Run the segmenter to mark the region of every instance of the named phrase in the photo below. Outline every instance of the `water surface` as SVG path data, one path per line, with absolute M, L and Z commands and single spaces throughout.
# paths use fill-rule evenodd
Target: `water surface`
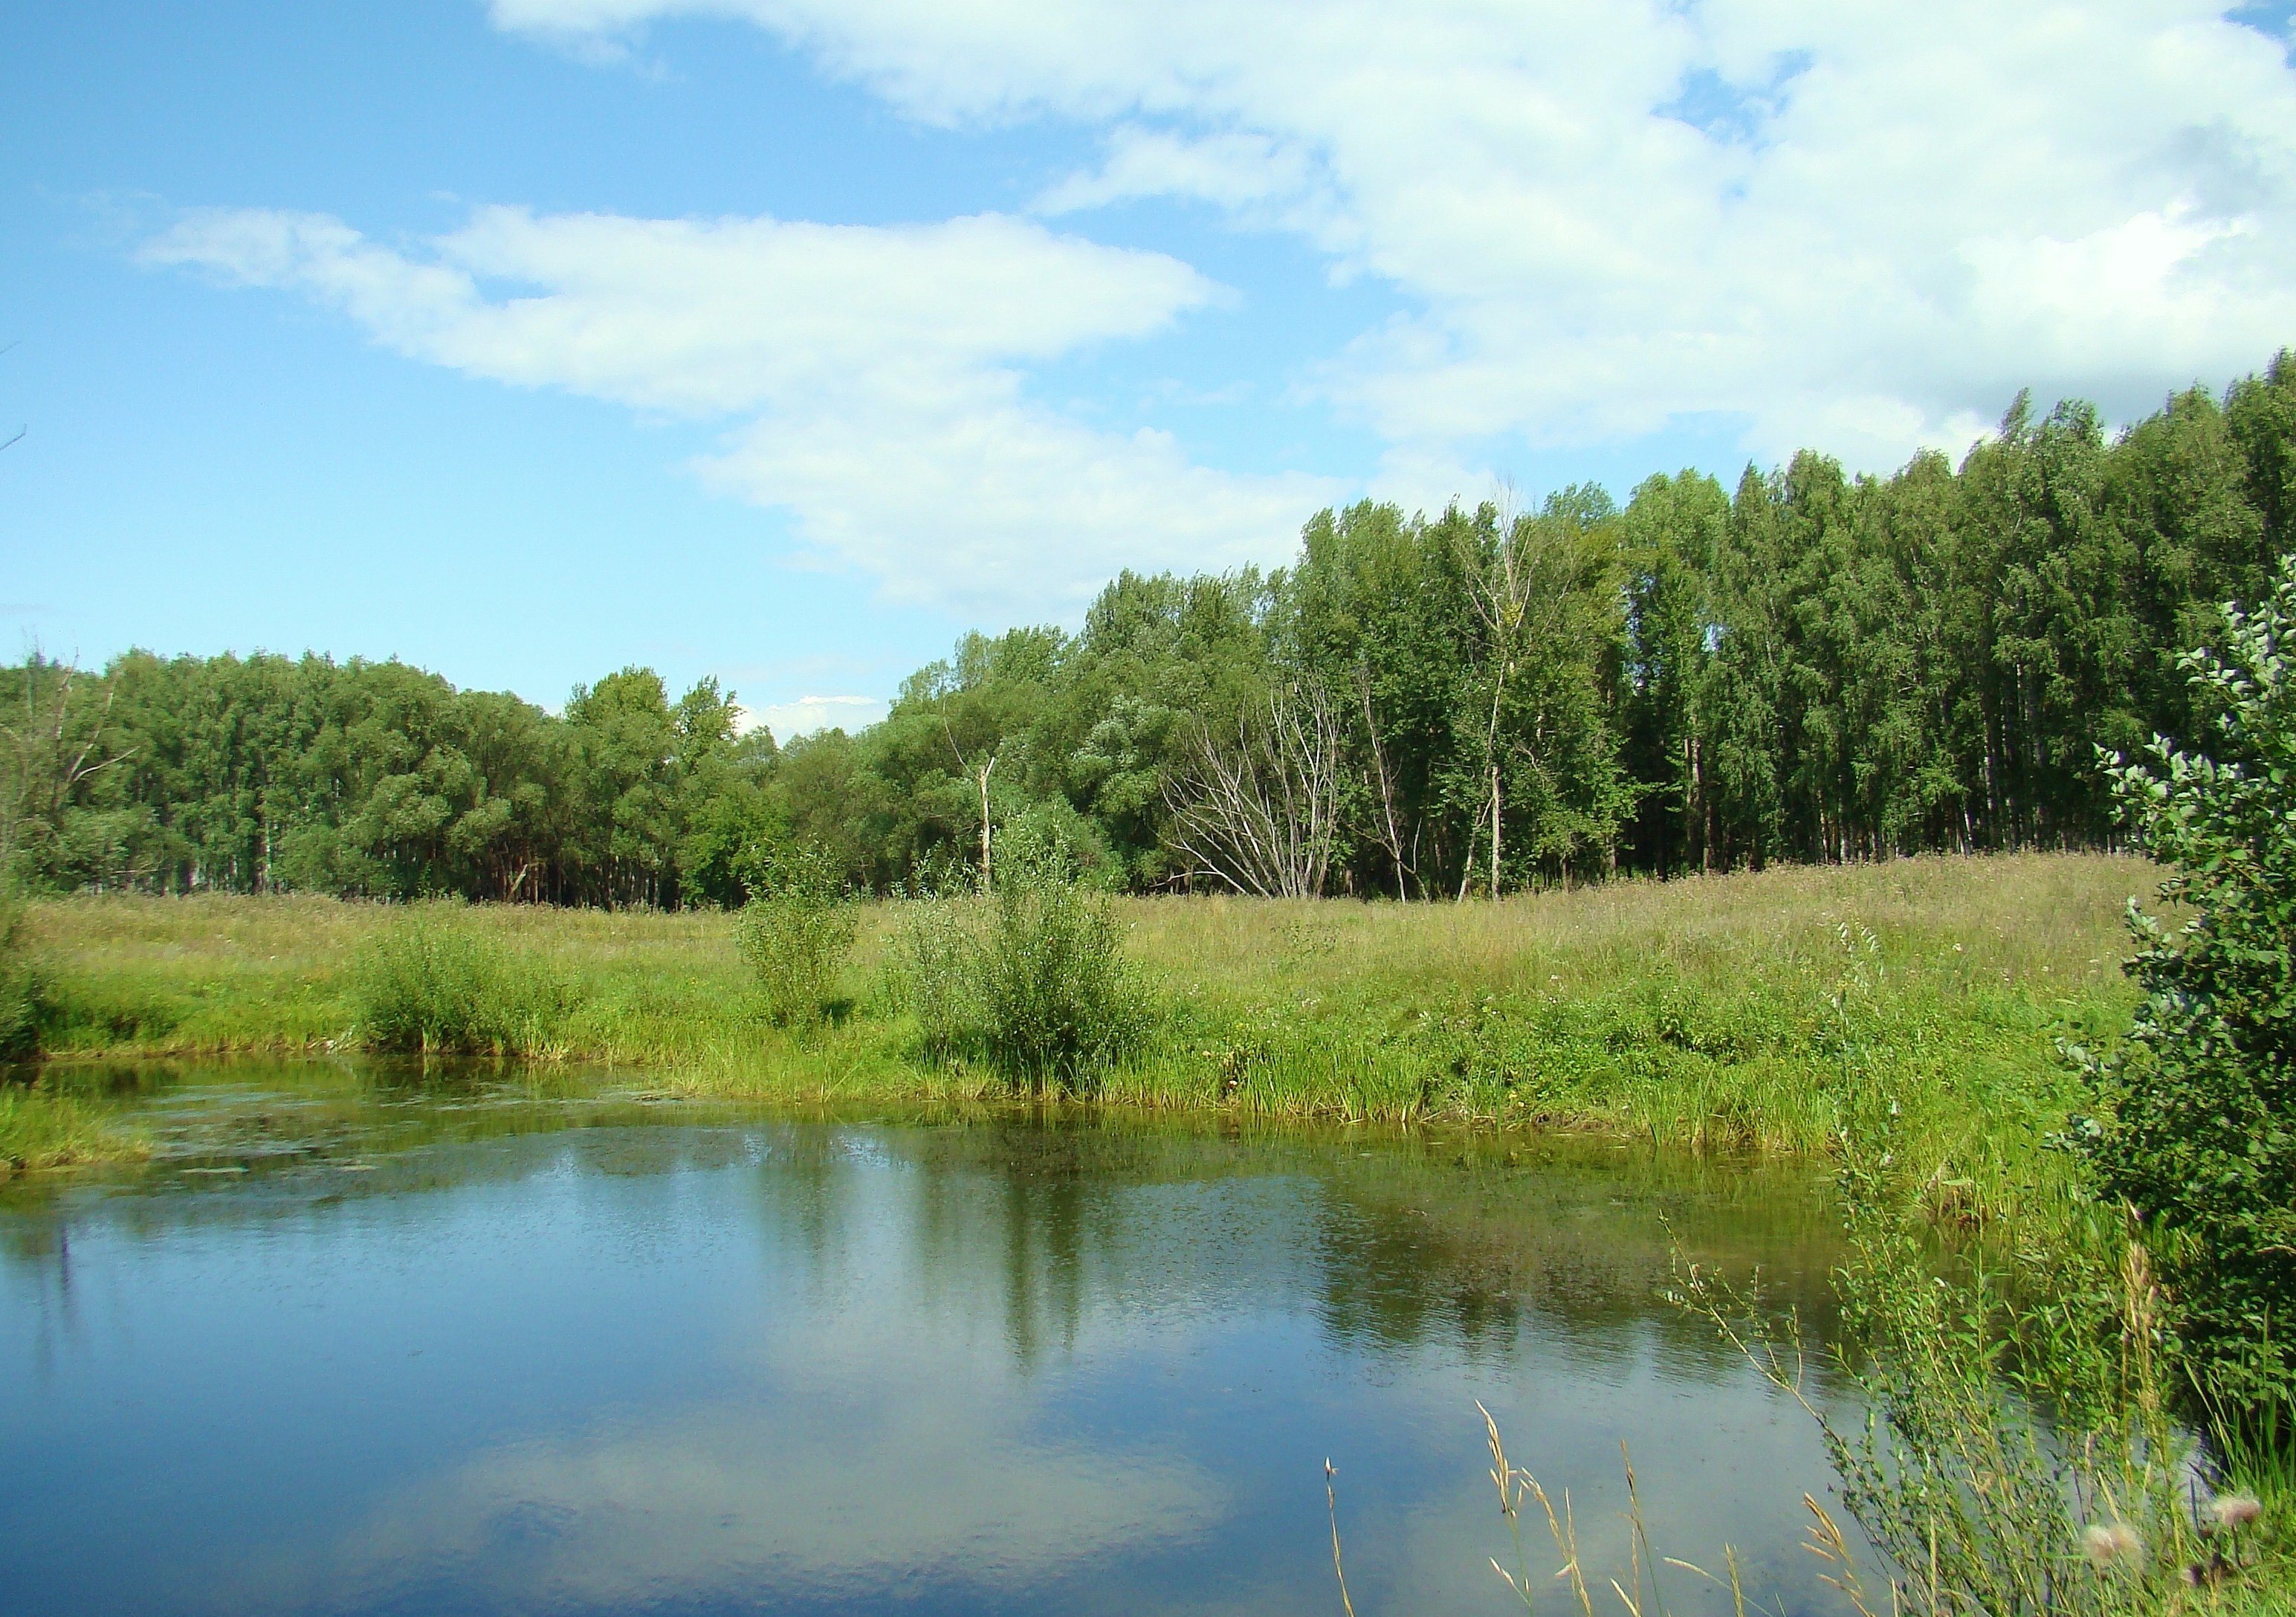
M 1822 1334 L 1833 1220 L 1813 1170 L 1679 1159 L 1603 1143 L 1159 1121 L 1129 1115 L 824 1117 L 665 1102 L 593 1084 L 318 1062 L 143 1070 L 129 1098 L 161 1149 L 148 1170 L 0 1188 L 0 1603 L 15 1613 L 1335 1612 L 1323 1463 L 1333 1461 L 1350 1593 L 1360 1613 L 1505 1611 L 1488 1557 L 1512 1555 L 1488 1476 L 1478 1399 L 1498 1417 L 1514 1459 L 1572 1503 L 1589 1565 L 1626 1566 L 1620 1443 L 1631 1451 L 1659 1551 L 1714 1566 L 1734 1542 L 1774 1604 L 1830 1611 L 1797 1545 L 1804 1492 L 1828 1480 L 1809 1420 L 1663 1300 L 1672 1240 L 1701 1260 L 1751 1268 Z M 1669 1609 L 1711 1609 L 1691 1575 L 1668 1568 Z M 1539 1523 L 1533 1567 L 1558 1564 Z

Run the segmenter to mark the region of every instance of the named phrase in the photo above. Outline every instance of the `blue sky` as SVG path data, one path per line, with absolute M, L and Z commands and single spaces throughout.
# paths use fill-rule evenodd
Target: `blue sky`
M 1726 475 L 1806 443 L 1882 471 L 1923 445 L 1963 448 L 2020 387 L 2094 397 L 2123 418 L 2195 379 L 2219 385 L 2296 336 L 2296 102 L 2277 11 L 2189 5 L 1924 8 L 1898 20 L 1828 6 L 1175 4 L 1157 8 L 865 0 L 443 0 L 378 8 L 94 4 L 12 18 L 0 103 L 0 431 L 28 430 L 0 458 L 0 603 L 20 639 L 95 662 L 127 646 L 395 656 L 554 705 L 576 681 L 644 661 L 677 685 L 716 673 L 781 729 L 824 716 L 856 721 L 964 628 L 1076 618 L 1112 570 L 1280 562 L 1316 505 L 1371 494 L 1420 506 L 1594 477 L 1622 493 L 1647 472 L 1694 464 Z

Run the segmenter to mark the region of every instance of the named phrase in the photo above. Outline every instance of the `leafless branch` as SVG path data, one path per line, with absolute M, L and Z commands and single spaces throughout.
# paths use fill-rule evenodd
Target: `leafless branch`
M 1271 693 L 1264 715 L 1251 711 L 1240 716 L 1234 743 L 1201 730 L 1192 755 L 1167 785 L 1166 799 L 1176 820 L 1175 845 L 1196 867 L 1190 873 L 1217 879 L 1239 892 L 1267 897 L 1308 898 L 1321 893 L 1338 835 L 1340 723 L 1322 687 L 1306 685 Z

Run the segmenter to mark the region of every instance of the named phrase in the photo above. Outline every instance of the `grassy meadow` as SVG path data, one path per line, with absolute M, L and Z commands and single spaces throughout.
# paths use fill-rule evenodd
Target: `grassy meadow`
M 1786 869 L 1660 882 L 1644 879 L 1461 905 L 1176 899 L 1116 899 L 1117 919 L 1158 1013 L 1147 1046 L 1102 1080 L 1098 1097 L 1115 1104 L 1264 1114 L 1594 1129 L 1708 1149 L 1823 1150 L 1853 1107 L 1891 1104 L 1941 1217 L 2010 1215 L 2051 1192 L 2054 1169 L 2037 1145 L 2075 1100 L 2054 1040 L 2106 1038 L 2127 1016 L 2122 907 L 2158 880 L 2141 859 L 2038 854 Z M 995 1099 L 1006 1087 L 996 1074 L 926 1057 L 890 970 L 914 904 L 866 906 L 832 1024 L 800 1030 L 775 1027 L 726 915 L 429 905 L 420 913 L 434 928 L 469 934 L 551 989 L 549 1015 L 525 1041 L 531 1056 L 645 1069 L 663 1089 L 808 1101 Z M 358 1038 L 361 964 L 406 909 L 304 897 L 84 897 L 35 904 L 28 918 L 32 948 L 49 980 L 50 1084 L 67 1079 L 71 1058 L 332 1050 Z

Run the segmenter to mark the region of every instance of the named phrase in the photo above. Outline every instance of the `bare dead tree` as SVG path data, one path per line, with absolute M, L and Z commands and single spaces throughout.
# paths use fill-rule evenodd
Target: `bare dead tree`
M 1305 898 L 1321 894 L 1339 833 L 1341 724 L 1321 686 L 1296 685 L 1270 694 L 1265 711 L 1240 715 L 1234 738 L 1216 737 L 1208 727 L 1199 733 L 1192 754 L 1167 784 L 1165 796 L 1176 821 L 1174 845 L 1193 863 L 1188 874 L 1218 880 L 1238 892 L 1267 897 Z
M 1496 900 L 1501 891 L 1503 826 L 1502 761 L 1499 733 L 1505 694 L 1514 669 L 1529 605 L 1531 578 L 1518 542 L 1511 488 L 1499 516 L 1496 545 L 1486 554 L 1480 553 L 1470 538 L 1461 536 L 1459 558 L 1472 603 L 1486 631 L 1492 697 L 1484 748 L 1488 780 L 1487 813 L 1490 841 L 1488 895 Z M 1472 832 L 1458 897 L 1464 901 L 1473 869 Z
M 1000 756 L 994 749 L 981 753 L 978 765 L 970 760 L 956 741 L 954 729 L 944 711 L 941 717 L 948 743 L 958 762 L 978 786 L 980 818 L 979 855 L 981 891 L 988 893 L 992 888 L 992 836 L 990 777 Z

